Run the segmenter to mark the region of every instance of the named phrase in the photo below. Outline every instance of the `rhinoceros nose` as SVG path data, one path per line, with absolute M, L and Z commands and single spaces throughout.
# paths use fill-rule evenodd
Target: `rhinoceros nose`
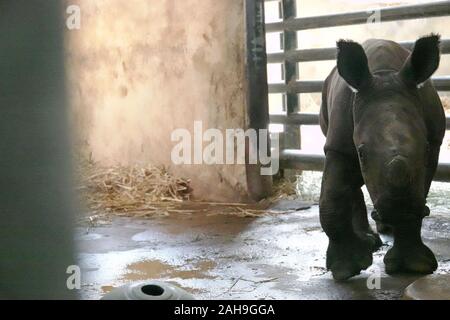
M 397 155 L 387 164 L 387 173 L 388 181 L 393 187 L 400 188 L 405 187 L 409 185 L 411 180 L 411 175 L 407 161 L 405 157 Z

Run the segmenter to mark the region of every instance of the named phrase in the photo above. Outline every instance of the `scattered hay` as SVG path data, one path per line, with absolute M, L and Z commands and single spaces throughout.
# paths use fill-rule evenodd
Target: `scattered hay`
M 192 190 L 188 179 L 179 178 L 169 174 L 165 168 L 150 165 L 143 167 L 134 166 L 132 167 L 116 166 L 107 168 L 99 166 L 90 161 L 84 161 L 78 171 L 79 186 L 78 191 L 92 213 L 101 212 L 114 213 L 118 215 L 143 215 L 150 214 L 162 216 L 169 215 L 168 211 L 182 211 L 174 204 L 189 201 Z
M 182 215 L 189 215 L 202 212 L 208 216 L 219 215 L 227 215 L 246 218 L 253 218 L 291 212 L 287 211 L 270 210 L 271 205 L 279 200 L 297 196 L 296 183 L 282 179 L 275 182 L 273 196 L 255 204 L 204 202 L 191 201 L 192 188 L 190 186 L 190 180 L 173 176 L 163 167 L 149 165 L 144 167 L 137 166 L 127 167 L 123 166 L 103 167 L 90 160 L 79 160 L 77 174 L 79 196 L 87 207 L 90 215 L 79 218 L 79 223 L 91 227 L 109 223 L 111 215 L 144 218 L 167 217 L 173 214 Z
M 450 114 L 450 97 L 448 96 L 441 96 L 441 101 L 443 106 L 446 113 L 446 114 Z
M 207 216 L 225 215 L 240 217 L 243 218 L 258 218 L 262 217 L 267 216 L 277 215 L 290 213 L 296 210 L 272 210 L 267 207 L 268 202 L 264 202 L 264 205 L 259 204 L 251 205 L 247 205 L 247 207 L 243 205 L 235 207 L 229 207 L 226 203 L 221 205 L 214 208 L 210 208 L 210 213 L 207 214 Z
M 281 199 L 288 199 L 299 196 L 298 195 L 297 186 L 297 179 L 278 179 L 274 181 L 273 186 L 273 194 L 268 200 L 272 203 L 273 203 Z
M 450 114 L 450 96 L 446 95 L 447 96 L 441 96 L 441 101 L 444 108 L 444 110 L 446 114 L 446 116 L 449 116 Z M 447 135 L 445 139 L 447 139 L 448 143 L 447 145 L 447 149 L 450 150 L 450 140 L 448 140 L 448 133 L 447 131 Z

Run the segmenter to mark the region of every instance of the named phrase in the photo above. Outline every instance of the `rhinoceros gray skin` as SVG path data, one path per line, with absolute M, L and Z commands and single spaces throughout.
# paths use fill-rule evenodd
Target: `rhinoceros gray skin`
M 372 253 L 382 245 L 379 235 L 372 230 L 368 222 L 367 211 L 361 187 L 366 185 L 374 205 L 379 227 L 391 228 L 394 238 L 394 244 L 384 258 L 386 272 L 390 274 L 402 272 L 433 273 L 437 267 L 437 262 L 431 250 L 423 244 L 421 237 L 422 218 L 429 213 L 426 199 L 438 162 L 440 148 L 445 132 L 445 116 L 439 96 L 429 79 L 438 67 L 440 58 L 438 34 L 417 39 L 412 53 L 391 40 L 369 39 L 361 45 L 355 42 L 342 40 L 338 42 L 337 65 L 324 82 L 320 119 L 321 128 L 326 137 L 325 151 L 326 157 L 320 196 L 320 222 L 329 239 L 327 254 L 327 266 L 336 280 L 344 280 L 358 274 L 372 264 Z

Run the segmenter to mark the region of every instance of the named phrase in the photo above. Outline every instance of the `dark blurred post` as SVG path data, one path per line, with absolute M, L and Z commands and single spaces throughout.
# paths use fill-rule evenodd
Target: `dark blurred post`
M 284 144 L 283 148 L 290 149 L 301 149 L 301 135 L 300 126 L 296 125 L 285 125 L 285 131 Z M 284 61 L 283 69 L 284 81 L 287 86 L 298 80 L 298 66 L 297 62 L 286 61 Z M 284 96 L 284 106 L 286 109 L 287 115 L 294 114 L 300 112 L 300 104 L 299 95 L 296 93 L 291 93 L 287 92 Z M 285 30 L 283 34 L 283 46 L 282 50 L 286 53 L 291 50 L 295 50 L 298 48 L 297 35 L 297 31 Z M 297 14 L 297 9 L 296 0 L 282 0 L 282 19 L 285 21 L 296 18 Z
M 264 0 L 244 0 L 246 44 L 246 62 L 245 60 L 247 81 L 246 90 L 247 112 L 249 123 L 248 127 L 255 130 L 268 129 L 269 118 L 268 97 L 267 68 L 267 60 L 265 36 L 265 23 Z M 265 176 L 261 174 L 261 164 L 250 164 L 247 162 L 246 168 L 248 191 L 250 196 L 253 200 L 258 201 L 270 195 L 272 191 L 272 176 Z M 258 148 L 254 148 L 253 151 L 259 151 L 260 144 L 266 142 L 258 140 Z M 248 160 L 250 147 L 247 145 L 247 154 L 246 159 Z M 270 142 L 266 147 L 270 151 Z
M 0 0 L 0 298 L 13 299 L 59 299 L 76 297 L 66 286 L 66 267 L 74 264 L 72 238 L 72 220 L 71 174 L 65 89 L 64 59 L 63 55 L 64 11 L 59 0 Z

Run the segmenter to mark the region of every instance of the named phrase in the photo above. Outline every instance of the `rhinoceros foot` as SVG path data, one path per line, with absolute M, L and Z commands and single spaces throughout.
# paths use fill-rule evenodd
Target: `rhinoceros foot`
M 427 246 L 422 243 L 406 246 L 402 246 L 394 244 L 394 246 L 385 254 L 384 260 L 386 273 L 390 274 L 401 273 L 413 273 L 428 274 L 432 273 L 436 270 L 438 265 L 435 257 L 432 251 Z
M 358 237 L 369 245 L 373 252 L 377 251 L 383 244 L 383 243 L 380 237 L 377 233 L 373 231 L 369 228 L 369 230 L 361 231 L 356 231 L 356 233 Z
M 362 240 L 356 236 L 348 239 L 337 241 L 330 240 L 327 252 L 327 269 L 331 270 L 334 279 L 338 281 L 342 281 L 359 274 L 361 270 L 367 269 L 372 263 L 372 252 L 373 250 L 371 244 L 367 241 Z

